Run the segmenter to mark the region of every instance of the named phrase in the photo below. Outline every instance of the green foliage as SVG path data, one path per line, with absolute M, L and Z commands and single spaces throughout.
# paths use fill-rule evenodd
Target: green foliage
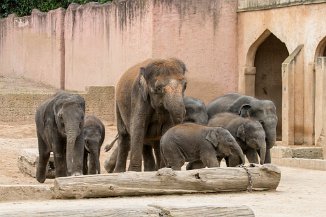
M 0 0 L 0 18 L 2 17 L 6 17 L 10 14 L 14 13 L 18 16 L 23 16 L 30 15 L 33 9 L 36 8 L 40 10 L 41 11 L 46 12 L 60 7 L 64 8 L 68 7 L 70 3 L 74 3 L 83 4 L 90 2 L 94 2 L 105 3 L 113 0 Z

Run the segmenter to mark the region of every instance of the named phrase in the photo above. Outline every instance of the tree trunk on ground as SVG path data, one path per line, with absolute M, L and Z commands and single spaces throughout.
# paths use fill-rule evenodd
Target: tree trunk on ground
M 158 195 L 193 193 L 205 193 L 239 191 L 244 191 L 251 187 L 254 190 L 275 190 L 280 182 L 281 174 L 280 170 L 276 166 L 269 164 L 261 165 L 255 164 L 254 167 L 250 167 L 242 168 L 238 167 L 232 168 L 210 168 L 186 171 L 174 171 L 168 168 L 164 168 L 155 172 L 131 172 L 97 175 L 66 177 L 56 178 L 54 184 L 54 193 L 57 198 L 89 198 L 100 197 L 123 196 Z

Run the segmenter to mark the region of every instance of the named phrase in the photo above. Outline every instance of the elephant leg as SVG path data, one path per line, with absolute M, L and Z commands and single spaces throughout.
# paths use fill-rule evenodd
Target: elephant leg
M 118 150 L 116 163 L 115 167 L 114 172 L 125 172 L 126 170 L 126 166 L 128 155 L 130 148 L 130 141 L 128 136 L 124 135 L 119 135 L 118 143 L 118 147 L 117 150 Z
M 66 151 L 64 145 L 63 145 L 59 143 L 55 143 L 57 144 L 53 145 L 53 148 L 55 168 L 56 177 L 63 177 L 67 176 L 67 168 L 66 155 Z
M 210 168 L 211 167 L 218 167 L 220 166 L 219 161 L 218 161 L 216 156 L 216 152 L 210 143 L 205 146 L 208 148 L 201 150 L 200 151 L 200 159 L 202 162 L 204 167 L 206 167 L 206 166 Z
M 144 171 L 155 171 L 156 166 L 154 157 L 153 155 L 152 146 L 150 145 L 145 144 L 143 148 L 143 153 L 144 167 Z
M 239 156 L 234 155 L 230 155 L 229 157 L 228 155 L 227 163 L 228 161 L 227 166 L 230 167 L 235 167 L 241 164 L 241 160 L 240 160 Z
M 112 173 L 114 170 L 116 164 L 118 152 L 118 147 L 116 147 L 113 152 L 108 159 L 105 160 L 104 165 L 105 170 L 109 173 Z
M 170 143 L 164 144 L 164 146 L 160 148 L 161 152 L 161 164 L 163 167 L 163 163 L 166 168 L 171 168 L 174 170 L 181 170 L 181 168 L 184 164 L 186 160 L 184 155 L 183 154 L 178 148 L 176 144 L 174 142 L 170 141 Z
M 254 163 L 258 164 L 259 162 L 257 154 L 257 151 L 251 148 L 249 148 L 247 149 L 245 154 L 249 162 L 250 163 Z
M 86 175 L 88 174 L 88 153 L 85 149 L 84 153 L 83 164 L 83 174 Z
M 155 153 L 156 163 L 156 170 L 160 169 L 161 168 L 162 168 L 161 162 L 162 162 L 160 149 L 160 145 L 159 142 L 155 142 L 153 145 L 154 153 Z
M 191 170 L 204 168 L 205 167 L 202 161 L 201 160 L 197 160 L 195 161 L 189 162 L 186 167 L 186 170 Z
M 50 154 L 50 150 L 41 137 L 38 137 L 38 141 L 39 157 L 37 167 L 36 178 L 38 182 L 43 183 L 44 183 L 45 179 L 46 179 L 47 165 L 49 160 Z

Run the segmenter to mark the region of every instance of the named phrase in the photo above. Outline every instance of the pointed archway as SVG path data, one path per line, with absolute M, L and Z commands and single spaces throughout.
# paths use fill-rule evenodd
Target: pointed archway
M 259 99 L 267 99 L 273 101 L 275 104 L 277 111 L 278 120 L 279 120 L 277 127 L 277 140 L 282 140 L 282 64 L 285 59 L 290 55 L 284 43 L 271 33 L 258 47 L 255 55 L 254 66 L 256 68 L 255 83 L 255 97 Z

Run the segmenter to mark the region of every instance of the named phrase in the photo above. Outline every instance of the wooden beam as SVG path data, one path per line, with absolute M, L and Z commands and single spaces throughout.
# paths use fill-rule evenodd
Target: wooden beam
M 158 195 L 194 193 L 209 193 L 216 192 L 245 191 L 249 186 L 251 180 L 253 190 L 272 190 L 276 189 L 280 181 L 281 173 L 277 167 L 271 164 L 259 165 L 256 164 L 251 167 L 242 168 L 238 167 L 232 168 L 208 168 L 196 170 L 184 171 L 174 171 L 168 168 L 164 168 L 155 172 L 131 172 L 107 174 L 67 177 L 56 178 L 54 184 L 54 194 L 56 198 L 91 198 L 100 197 L 123 196 Z

